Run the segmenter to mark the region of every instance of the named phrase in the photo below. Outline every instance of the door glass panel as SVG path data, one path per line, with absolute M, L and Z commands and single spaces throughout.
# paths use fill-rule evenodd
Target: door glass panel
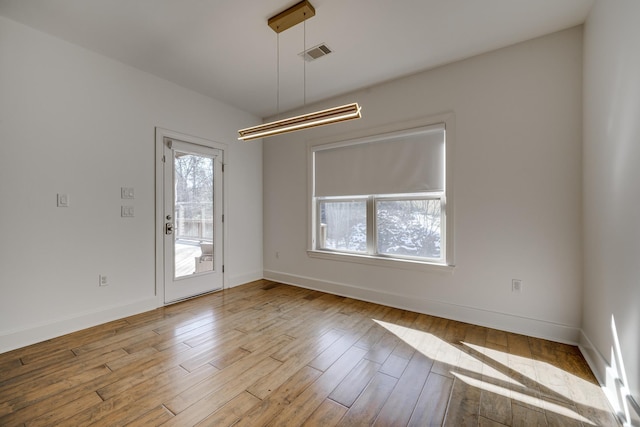
M 214 271 L 214 228 L 213 224 L 214 202 L 214 169 L 213 158 L 200 155 L 174 151 L 174 226 L 175 230 L 174 237 L 175 262 L 174 271 L 175 278 Z

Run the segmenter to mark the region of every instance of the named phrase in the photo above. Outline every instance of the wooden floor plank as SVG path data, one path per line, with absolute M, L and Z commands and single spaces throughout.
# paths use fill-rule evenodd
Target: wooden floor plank
M 234 425 L 242 416 L 252 408 L 261 402 L 261 400 L 245 391 L 239 394 L 224 405 L 219 409 L 208 416 L 197 424 L 195 425 L 198 427 L 221 427 Z
M 445 414 L 450 397 L 453 381 L 451 378 L 434 373 L 430 373 L 423 388 L 420 396 L 411 415 L 408 425 L 413 427 L 428 426 L 437 426 L 442 425 Z
M 71 349 L 81 344 L 85 344 L 95 341 L 99 341 L 115 334 L 118 329 L 130 325 L 125 318 L 90 328 L 75 332 L 56 338 L 14 350 L 6 353 L 0 354 L 0 362 L 10 359 L 19 359 L 34 354 L 45 354 L 63 349 Z
M 507 427 L 507 425 L 500 423 L 497 422 L 493 420 L 480 416 L 478 420 L 478 426 L 481 427 Z
M 480 414 L 481 416 L 503 424 L 510 424 L 512 419 L 512 399 L 508 396 L 491 392 L 493 391 L 482 390 L 480 400 Z
M 449 427 L 459 427 L 474 426 L 478 425 L 480 401 L 480 390 L 457 377 L 455 377 L 443 425 Z
M 367 333 L 375 323 L 369 315 L 365 315 L 356 311 L 348 315 L 353 319 L 348 329 L 344 330 L 344 335 L 337 341 L 315 358 L 309 365 L 317 369 L 324 371 L 336 361 L 343 354 Z M 389 309 L 382 306 L 377 306 L 375 311 L 369 314 L 375 316 L 376 314 L 383 316 Z
M 163 424 L 175 416 L 163 405 L 159 405 L 131 422 L 127 423 L 127 427 L 157 426 Z
M 247 369 L 243 369 L 242 373 L 235 375 L 227 381 L 221 384 L 217 384 L 213 387 L 211 392 L 206 392 L 197 398 L 189 402 L 189 405 L 184 408 L 178 404 L 183 402 L 168 401 L 166 405 L 176 416 L 164 424 L 167 426 L 173 426 L 178 427 L 194 425 L 206 418 L 219 409 L 234 397 L 241 393 L 254 381 L 268 374 L 283 363 L 269 357 L 260 360 L 259 362 Z
M 362 393 L 339 422 L 337 426 L 371 425 L 375 421 L 378 414 L 398 381 L 397 379 L 378 372 L 373 378 Z
M 55 356 L 50 358 L 41 359 L 28 364 L 22 363 L 22 359 L 19 359 L 21 364 L 15 364 L 13 368 L 0 371 L 0 386 L 12 383 L 11 380 L 17 377 L 22 376 L 35 371 L 41 371 L 53 366 L 57 366 L 61 363 L 67 362 L 72 363 L 75 361 L 74 353 L 69 349 L 65 349 L 64 351 L 56 352 Z
M 433 361 L 420 353 L 416 352 L 401 376 L 396 386 L 381 411 L 376 420 L 375 425 L 380 426 L 403 426 L 407 425 L 419 399 L 433 363 Z
M 102 400 L 95 391 L 90 393 L 75 400 L 55 409 L 40 417 L 33 419 L 25 424 L 29 427 L 33 427 L 59 425 L 66 419 L 71 417 L 80 412 L 87 410 L 93 406 L 102 402 Z
M 242 427 L 264 426 L 273 419 L 276 415 L 282 411 L 282 408 L 288 405 L 293 401 L 312 383 L 323 373 L 311 367 L 306 366 L 298 370 L 258 404 L 244 414 L 235 426 Z
M 396 356 L 392 352 L 381 367 L 380 372 L 399 379 L 409 362 L 409 360 L 402 357 Z
M 331 427 L 337 425 L 349 408 L 347 408 L 332 400 L 326 399 L 311 415 L 302 425 L 304 427 L 318 427 L 316 426 Z
M 577 347 L 458 322 L 260 279 L 252 283 L 189 300 L 0 354 L 0 426 L 125 426 L 190 425 L 210 426 L 241 425 L 281 427 L 352 425 L 403 426 L 554 426 L 619 425 L 597 382 Z
M 84 371 L 74 376 L 59 382 L 40 388 L 35 389 L 28 393 L 19 396 L 7 402 L 3 402 L 0 406 L 0 417 L 9 414 L 23 410 L 29 407 L 45 400 L 50 397 L 59 395 L 63 391 L 85 384 L 97 378 L 107 376 L 111 371 L 105 366 L 100 366 Z
M 274 369 L 282 363 L 270 357 L 274 349 L 278 349 L 291 341 L 291 339 L 283 336 L 273 342 L 270 346 L 257 351 L 249 355 L 235 363 L 226 369 L 218 372 L 205 380 L 184 391 L 174 398 L 164 403 L 167 408 L 171 410 L 174 414 L 178 414 L 212 392 L 221 388 L 227 383 L 237 379 L 238 376 L 242 375 L 263 361 L 267 361 L 267 366 Z M 267 373 L 256 377 L 252 383 L 260 379 Z M 272 361 L 278 362 L 275 365 Z
M 494 329 L 487 328 L 487 342 L 499 345 L 503 347 L 507 347 L 508 345 L 507 337 L 507 333 Z
M 44 415 L 62 406 L 71 401 L 73 401 L 107 384 L 111 381 L 111 374 L 107 373 L 96 378 L 86 383 L 76 385 L 75 387 L 70 387 L 58 393 L 55 393 L 45 398 L 19 408 L 15 408 L 12 412 L 0 417 L 0 425 L 14 425 L 26 422 Z
M 26 394 L 35 389 L 43 387 L 62 381 L 67 378 L 71 377 L 93 367 L 105 365 L 119 358 L 127 356 L 127 354 L 123 349 L 119 349 L 103 354 L 89 356 L 89 355 L 82 356 L 70 361 L 63 362 L 56 365 L 56 369 L 45 368 L 37 370 L 33 370 L 14 377 L 0 384 L 0 402 L 8 401 L 17 396 Z
M 219 335 L 213 340 L 201 343 L 196 347 L 198 354 L 191 357 L 180 365 L 190 372 L 206 364 L 223 356 L 225 350 L 228 346 L 232 346 L 232 348 L 238 348 L 237 341 L 244 335 L 242 332 L 235 330 L 229 330 Z
M 147 412 L 152 410 L 160 404 L 194 385 L 215 374 L 219 370 L 209 365 L 205 366 L 193 372 L 189 373 L 179 366 L 176 366 L 170 370 L 133 387 L 126 392 L 105 401 L 96 407 L 91 415 L 92 423 L 78 418 L 68 427 L 90 424 L 94 427 L 110 427 L 114 425 L 126 425 Z
M 510 425 L 513 419 L 512 408 L 513 397 L 512 388 L 521 389 L 511 381 L 512 376 L 508 375 L 508 357 L 507 348 L 495 343 L 491 343 L 485 348 L 484 353 L 481 380 L 495 389 L 501 390 L 501 394 L 489 389 L 481 390 L 480 411 L 480 415 L 484 417 L 500 423 Z M 506 335 L 504 340 L 499 340 L 506 343 Z
M 381 366 L 380 364 L 363 359 L 344 379 L 340 384 L 328 397 L 346 407 L 350 407 L 356 400 L 367 385 L 376 374 Z
M 246 390 L 258 398 L 264 399 L 289 378 L 291 377 L 291 373 L 304 369 L 307 364 L 334 342 L 342 336 L 338 331 L 331 330 L 325 334 L 319 340 L 317 345 L 312 347 L 308 346 L 301 347 L 297 346 L 292 348 L 290 345 L 284 348 L 289 348 L 292 350 L 280 366 L 271 373 L 262 378 Z M 282 359 L 275 356 L 281 354 L 284 349 L 271 356 L 278 360 Z
M 384 364 L 387 359 L 391 354 L 400 341 L 397 335 L 391 332 L 386 332 L 379 341 L 374 344 L 369 350 L 365 358 L 375 363 Z
M 271 421 L 269 425 L 274 427 L 287 426 L 293 427 L 302 425 L 307 419 L 325 400 L 329 395 L 358 364 L 362 361 L 366 351 L 354 346 L 346 352 L 311 385 L 303 392 L 298 397 L 298 398 L 285 408 Z
M 543 412 L 533 410 L 515 403 L 512 406 L 512 419 L 510 424 L 514 427 L 547 427 L 548 425 L 546 417 Z
M 156 401 L 152 402 L 145 400 L 146 396 L 153 395 L 154 391 L 161 387 L 160 384 L 173 383 L 177 383 L 188 374 L 185 370 L 177 366 L 146 381 L 128 389 L 126 393 L 122 393 L 101 402 L 93 406 L 86 411 L 80 412 L 60 423 L 60 426 L 71 426 L 93 425 L 97 426 L 102 425 L 123 425 L 122 420 L 135 419 L 149 411 L 161 403 Z M 132 404 L 136 407 L 132 411 Z

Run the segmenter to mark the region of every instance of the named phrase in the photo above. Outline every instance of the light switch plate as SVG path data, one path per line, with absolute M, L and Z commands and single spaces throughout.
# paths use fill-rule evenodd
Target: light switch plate
M 121 187 L 121 199 L 133 199 L 135 198 L 134 189 L 133 187 Z
M 132 206 L 123 206 L 125 205 L 121 206 L 121 217 L 134 217 L 134 207 Z
M 69 195 L 67 194 L 58 193 L 57 196 L 57 206 L 60 207 L 68 207 L 69 205 Z

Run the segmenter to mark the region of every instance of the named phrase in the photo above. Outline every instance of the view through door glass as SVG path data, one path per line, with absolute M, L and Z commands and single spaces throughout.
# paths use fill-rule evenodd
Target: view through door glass
M 175 208 L 174 213 L 175 235 L 174 246 L 174 279 L 195 274 L 215 271 L 214 255 L 214 159 L 199 155 L 174 151 L 174 194 Z

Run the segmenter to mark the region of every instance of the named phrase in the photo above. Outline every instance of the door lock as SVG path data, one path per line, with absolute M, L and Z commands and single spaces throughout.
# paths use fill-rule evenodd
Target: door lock
M 165 233 L 166 235 L 170 235 L 173 234 L 173 223 L 169 222 L 168 221 L 165 225 Z

